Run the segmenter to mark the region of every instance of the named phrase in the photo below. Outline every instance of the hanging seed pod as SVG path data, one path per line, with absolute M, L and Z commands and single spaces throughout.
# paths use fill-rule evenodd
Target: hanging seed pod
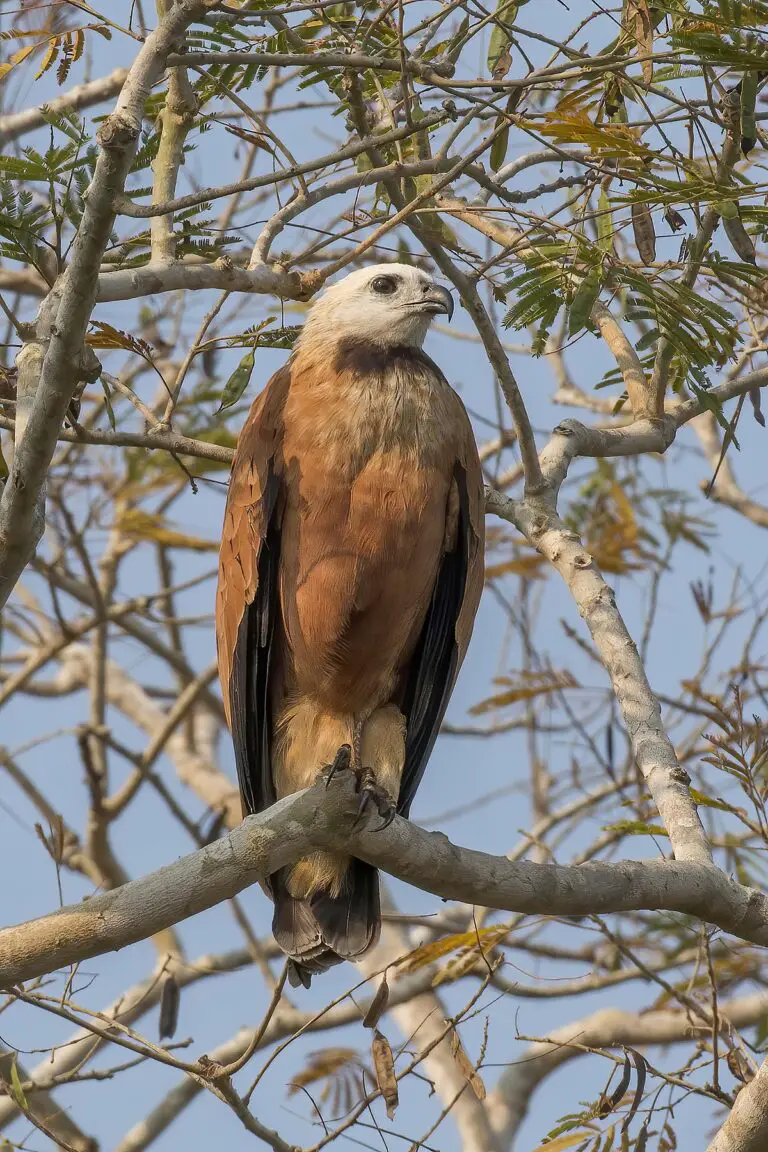
M 755 421 L 762 427 L 766 427 L 766 421 L 761 409 L 761 389 L 757 387 L 749 390 L 749 399 L 752 406 Z
M 394 1061 L 390 1045 L 387 1039 L 377 1029 L 372 1042 L 372 1057 L 378 1086 L 385 1102 L 387 1115 L 389 1119 L 393 1118 L 399 1102 L 398 1086 L 395 1074 Z
M 162 987 L 159 1020 L 159 1036 L 160 1040 L 172 1038 L 177 1030 L 180 1002 L 180 990 L 178 984 L 173 975 L 169 974 L 165 979 Z
M 482 1100 L 486 1099 L 486 1089 L 482 1079 L 475 1069 L 465 1049 L 457 1032 L 453 1030 L 451 1034 L 451 1053 L 459 1069 L 464 1077 L 469 1083 L 477 1099 Z
M 631 210 L 634 237 L 640 258 L 645 265 L 655 263 L 656 253 L 656 238 L 652 215 L 647 204 L 633 203 Z
M 363 1025 L 367 1028 L 375 1028 L 387 1007 L 389 998 L 389 986 L 385 975 L 384 975 L 363 1019 Z
M 756 265 L 756 255 L 753 241 L 745 229 L 737 210 L 736 214 L 731 216 L 723 216 L 723 226 L 727 236 L 734 250 L 741 260 L 752 265 Z
M 745 157 L 754 148 L 757 142 L 757 134 L 755 109 L 758 87 L 758 72 L 746 72 L 740 84 L 741 94 L 741 148 Z
M 664 213 L 664 218 L 666 222 L 675 233 L 685 226 L 685 219 L 678 211 L 671 207 L 668 207 Z

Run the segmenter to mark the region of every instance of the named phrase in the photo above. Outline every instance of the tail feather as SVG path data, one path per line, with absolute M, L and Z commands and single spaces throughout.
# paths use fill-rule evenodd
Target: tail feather
M 277 943 L 292 961 L 289 973 L 290 984 L 309 986 L 312 975 L 324 972 L 338 963 L 359 957 L 378 941 L 381 921 L 378 874 L 376 869 L 362 861 L 352 860 L 341 891 L 336 897 L 327 892 L 319 892 L 305 900 L 289 894 L 280 873 L 271 878 L 274 902 L 273 933 Z

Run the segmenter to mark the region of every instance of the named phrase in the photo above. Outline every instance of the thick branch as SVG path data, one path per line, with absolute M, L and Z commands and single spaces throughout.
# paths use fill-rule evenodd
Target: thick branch
M 768 1062 L 764 1061 L 754 1079 L 741 1089 L 725 1122 L 708 1147 L 707 1152 L 763 1152 L 768 1146 Z
M 688 788 L 689 778 L 678 762 L 675 751 L 662 723 L 660 703 L 650 687 L 641 658 L 615 602 L 614 594 L 576 534 L 568 529 L 559 518 L 552 501 L 526 499 L 517 503 L 497 493 L 489 493 L 487 506 L 503 518 L 516 525 L 523 534 L 558 571 L 568 587 L 589 629 L 601 660 L 609 675 L 632 746 L 636 762 L 644 777 L 668 834 L 677 860 L 710 865 L 711 857 L 702 826 Z M 546 478 L 551 475 L 546 454 L 556 456 L 558 435 L 542 455 L 542 469 Z M 557 464 L 555 471 L 558 481 L 565 472 Z
M 0 118 L 0 148 L 28 132 L 43 126 L 47 122 L 42 112 L 57 113 L 69 110 L 79 110 L 93 106 L 116 95 L 121 90 L 129 72 L 124 68 L 118 68 L 107 76 L 74 87 L 44 105 L 23 110 Z
M 235 895 L 246 887 L 317 848 L 343 849 L 418 887 L 448 899 L 524 913 L 572 916 L 644 909 L 664 909 L 692 915 L 752 942 L 768 945 L 768 898 L 758 891 L 741 886 L 710 865 L 670 862 L 593 863 L 572 867 L 515 862 L 455 846 L 441 833 L 428 833 L 400 817 L 384 831 L 352 830 L 359 803 L 352 780 L 345 773 L 327 789 L 323 782 L 283 800 L 264 813 L 250 817 L 221 840 L 139 880 L 37 920 L 0 931 L 0 986 L 7 987 L 72 963 L 124 947 Z

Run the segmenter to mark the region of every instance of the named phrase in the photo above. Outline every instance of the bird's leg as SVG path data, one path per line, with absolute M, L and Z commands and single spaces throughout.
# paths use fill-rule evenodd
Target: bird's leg
M 352 765 L 357 781 L 356 788 L 360 795 L 358 813 L 353 828 L 363 819 L 367 811 L 374 807 L 382 818 L 381 831 L 391 823 L 396 813 L 395 803 L 387 791 L 379 785 L 372 770 L 362 765 L 361 749 L 363 728 L 366 718 L 355 718 L 353 733 L 353 754 Z
M 361 754 L 362 736 L 364 721 L 363 717 L 356 717 L 354 722 L 353 731 L 352 758 L 352 767 L 356 772 L 360 770 L 362 766 L 361 761 Z
M 326 780 L 326 789 L 336 774 L 350 769 L 352 750 L 349 744 L 342 744 L 338 750 L 332 763 L 321 769 L 320 776 Z

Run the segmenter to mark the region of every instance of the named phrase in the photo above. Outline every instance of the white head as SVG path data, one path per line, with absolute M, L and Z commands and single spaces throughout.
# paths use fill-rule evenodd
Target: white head
M 313 305 L 301 339 L 314 340 L 330 336 L 337 341 L 348 337 L 382 346 L 404 346 L 421 347 L 432 319 L 438 314 L 453 316 L 453 300 L 447 289 L 435 283 L 427 273 L 413 266 L 393 263 L 368 267 L 352 272 L 340 281 L 327 288 Z

